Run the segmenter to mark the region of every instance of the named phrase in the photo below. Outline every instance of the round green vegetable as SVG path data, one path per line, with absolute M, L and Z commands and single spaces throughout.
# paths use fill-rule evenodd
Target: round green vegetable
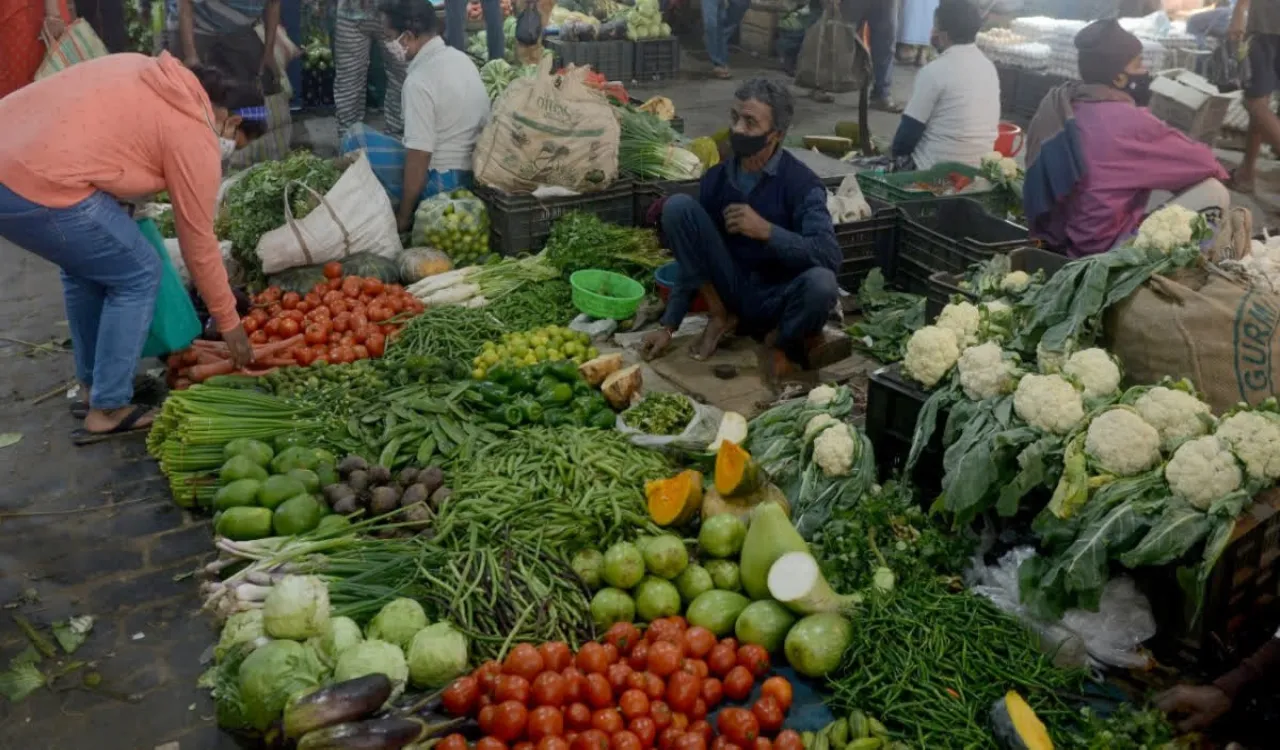
M 260 480 L 246 478 L 231 482 L 220 488 L 213 497 L 213 508 L 218 511 L 226 510 L 233 507 L 250 506 L 255 504 L 260 485 Z
M 274 474 L 284 474 L 293 469 L 298 468 L 313 469 L 320 464 L 320 460 L 313 449 L 300 446 L 292 446 L 283 450 L 271 460 L 271 469 Z
M 594 595 L 590 604 L 590 612 L 597 629 L 602 631 L 607 629 L 617 622 L 631 622 L 635 620 L 636 608 L 635 603 L 625 591 L 615 588 L 603 588 Z
M 619 542 L 610 547 L 604 555 L 604 565 L 602 571 L 602 579 L 610 586 L 621 589 L 629 589 L 635 586 L 643 578 L 645 571 L 645 563 L 641 551 L 634 545 L 627 542 Z
M 688 565 L 674 581 L 682 599 L 686 605 L 703 593 L 714 588 L 714 582 L 709 572 L 702 566 L 695 563 Z
M 758 600 L 748 605 L 739 616 L 735 624 L 735 634 L 740 643 L 760 645 L 772 653 L 782 648 L 785 636 L 796 621 L 796 617 L 784 606 L 773 600 Z
M 711 560 L 706 563 L 706 568 L 712 579 L 715 588 L 730 591 L 741 591 L 740 570 L 737 564 L 727 560 Z
M 654 575 L 668 580 L 676 577 L 687 567 L 689 559 L 687 551 L 682 541 L 678 537 L 668 534 L 664 534 L 642 541 L 641 549 L 646 569 Z
M 320 491 L 321 486 L 321 480 L 317 472 L 310 469 L 300 468 L 288 470 L 285 475 L 300 480 L 308 493 L 315 493 Z
M 445 621 L 421 629 L 412 639 L 407 654 L 410 681 L 416 686 L 430 688 L 442 687 L 467 671 L 468 653 L 466 638 Z
M 330 611 L 327 585 L 320 577 L 312 576 L 286 575 L 272 587 L 263 604 L 265 632 L 273 638 L 300 640 L 323 635 L 329 629 Z
M 307 494 L 307 490 L 300 480 L 286 475 L 275 475 L 265 479 L 259 487 L 257 498 L 257 503 L 265 508 L 274 510 L 278 505 L 291 498 L 300 495 Z
M 268 471 L 247 456 L 237 454 L 230 457 L 222 466 L 219 471 L 219 483 L 225 486 L 233 482 L 244 479 L 251 479 L 259 481 L 265 480 L 268 476 Z
M 339 655 L 333 676 L 333 682 L 340 682 L 370 674 L 380 673 L 386 675 L 396 686 L 403 686 L 408 677 L 408 666 L 403 652 L 398 646 L 381 640 L 371 639 L 352 645 Z
M 600 588 L 602 579 L 602 572 L 604 564 L 604 554 L 593 548 L 586 548 L 575 554 L 571 562 L 571 566 L 589 589 L 594 590 Z
M 323 506 L 312 496 L 308 494 L 302 494 L 289 499 L 277 506 L 274 512 L 273 527 L 277 536 L 290 536 L 305 533 L 315 528 L 320 522 L 324 514 Z
M 699 595 L 688 607 L 685 616 L 690 625 L 700 626 L 712 631 L 718 637 L 724 637 L 733 631 L 737 618 L 750 602 L 744 595 L 728 591 L 715 589 Z
M 736 558 L 741 551 L 747 532 L 747 525 L 733 513 L 722 513 L 704 520 L 698 537 L 699 551 L 715 558 Z
M 642 621 L 653 621 L 661 618 L 681 614 L 681 598 L 678 590 L 674 584 L 667 580 L 653 576 L 647 576 L 635 589 L 635 599 L 636 613 Z
M 366 628 L 366 637 L 373 640 L 382 640 L 393 644 L 402 649 L 406 648 L 416 633 L 428 625 L 428 619 L 421 605 L 415 600 L 401 597 L 388 602 L 369 623 Z
M 348 649 L 364 640 L 363 635 L 359 627 L 352 619 L 342 616 L 331 618 L 327 631 L 319 638 L 319 651 L 328 661 L 331 665 L 336 663 L 340 656 Z
M 272 533 L 272 510 L 260 507 L 243 506 L 232 507 L 222 511 L 215 524 L 215 530 L 218 535 L 236 541 L 246 541 L 269 537 Z
M 797 672 L 810 677 L 822 677 L 837 667 L 853 636 L 852 624 L 844 617 L 835 613 L 820 613 L 803 618 L 793 626 L 786 636 L 784 643 L 784 652 L 788 662 Z
M 267 643 L 250 653 L 241 664 L 238 672 L 239 694 L 245 718 L 253 728 L 264 730 L 281 715 L 289 699 L 295 695 L 313 690 L 323 683 L 326 671 L 316 654 L 300 643 L 290 640 L 276 640 Z
M 237 438 L 227 443 L 223 449 L 224 460 L 228 460 L 234 456 L 241 455 L 250 459 L 259 466 L 265 467 L 269 465 L 274 455 L 274 451 L 271 446 L 261 441 L 250 438 Z

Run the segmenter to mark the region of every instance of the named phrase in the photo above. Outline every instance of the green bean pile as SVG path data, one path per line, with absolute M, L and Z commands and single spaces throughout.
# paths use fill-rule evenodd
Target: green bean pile
M 577 315 L 577 310 L 572 301 L 572 288 L 568 281 L 558 279 L 528 284 L 514 292 L 490 300 L 486 310 L 501 321 L 512 331 L 525 331 L 549 325 L 565 325 Z
M 605 546 L 628 535 L 627 530 L 658 532 L 647 515 L 643 491 L 645 481 L 669 475 L 673 468 L 661 454 L 631 445 L 624 437 L 612 431 L 564 426 L 555 428 L 532 428 L 508 432 L 503 440 L 480 447 L 452 463 L 448 481 L 454 496 L 441 510 L 436 527 L 438 535 L 480 533 L 485 541 L 512 539 L 537 542 L 566 557 L 585 545 Z
M 941 582 L 923 579 L 900 585 L 891 597 L 869 603 L 854 615 L 854 638 L 839 669 L 830 676 L 837 706 L 845 712 L 857 707 L 882 719 L 898 739 L 920 748 L 985 748 L 993 746 L 987 718 L 993 703 L 1009 690 L 1019 691 L 1054 735 L 1073 730 L 1079 715 L 1061 695 L 1080 695 L 1088 675 L 1082 670 L 1060 669 L 1038 650 L 1034 635 L 1014 618 L 997 610 L 990 602 L 976 595 L 951 593 Z
M 413 357 L 426 356 L 448 361 L 470 361 L 479 354 L 484 341 L 498 338 L 507 331 L 503 323 L 483 308 L 468 308 L 457 305 L 443 305 L 430 308 L 407 322 L 387 347 L 386 358 L 393 361 Z

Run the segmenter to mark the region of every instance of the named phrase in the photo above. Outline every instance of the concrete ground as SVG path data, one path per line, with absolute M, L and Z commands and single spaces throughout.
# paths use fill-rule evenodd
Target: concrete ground
M 84 663 L 17 705 L 0 700 L 0 749 L 206 750 L 237 747 L 233 739 L 215 728 L 211 703 L 195 684 L 216 634 L 209 619 L 198 612 L 197 583 L 186 576 L 211 549 L 209 524 L 172 506 L 165 483 L 137 436 L 77 449 L 70 445 L 67 434 L 77 425 L 67 412 L 66 388 L 74 372 L 69 352 L 36 350 L 33 346 L 68 336 L 56 267 L 0 240 L 0 265 L 6 292 L 0 299 L 0 434 L 19 433 L 20 441 L 0 450 L 0 668 L 28 645 L 13 616 L 24 617 L 42 628 L 73 615 L 94 615 L 98 623 L 73 659 Z M 689 134 L 707 134 L 725 125 L 735 83 L 687 75 L 676 82 L 634 87 L 637 97 L 661 93 L 673 99 Z M 845 94 L 833 104 L 819 104 L 803 96 L 797 98 L 795 133 L 830 133 L 836 121 L 856 119 L 856 98 Z M 300 145 L 309 144 L 322 151 L 336 151 L 336 133 L 331 118 L 309 118 L 297 124 Z M 1260 178 L 1266 208 L 1280 203 L 1275 197 L 1280 175 L 1273 170 Z M 891 138 L 897 118 L 873 112 L 872 127 L 876 137 Z M 902 101 L 909 96 L 912 75 L 909 68 L 896 76 L 895 95 Z M 741 79 L 760 63 L 742 55 L 733 61 Z M 45 661 L 41 668 L 52 673 L 76 666 L 67 659 Z M 709 66 L 685 55 L 685 71 L 705 71 Z M 86 675 L 101 678 L 94 688 L 86 686 Z M 782 76 L 776 69 L 759 74 Z

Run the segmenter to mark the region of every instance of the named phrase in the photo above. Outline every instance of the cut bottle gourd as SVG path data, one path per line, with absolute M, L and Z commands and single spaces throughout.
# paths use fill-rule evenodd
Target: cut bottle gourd
M 700 472 L 693 470 L 686 470 L 670 478 L 655 480 L 645 483 L 645 490 L 649 514 L 655 523 L 661 526 L 681 525 L 691 520 L 700 508 L 703 498 L 703 478 Z
M 728 498 L 748 494 L 758 489 L 762 481 L 762 473 L 750 454 L 740 446 L 730 441 L 724 441 L 717 452 L 714 483 L 716 491 L 724 498 Z
M 837 612 L 859 602 L 857 595 L 841 596 L 835 592 L 824 577 L 816 560 L 810 553 L 797 551 L 783 554 L 770 567 L 767 580 L 769 592 L 773 599 L 800 615 L 809 615 L 827 612 Z

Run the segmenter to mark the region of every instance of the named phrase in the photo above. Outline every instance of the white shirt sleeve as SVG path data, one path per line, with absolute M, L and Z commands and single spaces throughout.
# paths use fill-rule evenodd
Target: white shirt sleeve
M 922 123 L 927 124 L 933 113 L 941 88 L 936 80 L 937 68 L 930 70 L 931 65 L 920 71 L 917 76 L 911 97 L 903 112 L 904 115 Z
M 414 85 L 407 81 L 402 93 L 404 126 L 404 144 L 407 149 L 433 153 L 437 150 L 437 130 L 435 102 L 430 91 L 423 85 Z

